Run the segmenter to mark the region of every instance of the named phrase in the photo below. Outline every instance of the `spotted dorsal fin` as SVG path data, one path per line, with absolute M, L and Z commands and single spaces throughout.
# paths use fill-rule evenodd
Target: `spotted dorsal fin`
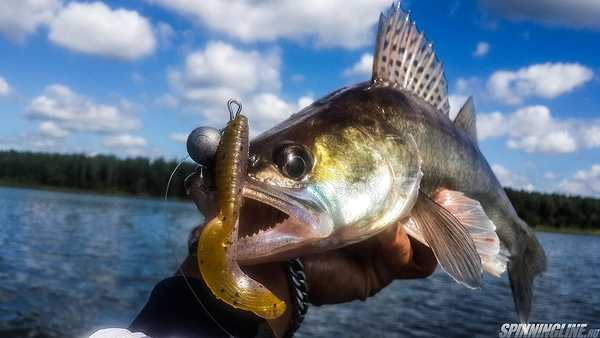
M 402 11 L 399 0 L 387 11 L 381 14 L 379 24 L 373 64 L 372 82 L 377 85 L 386 85 L 405 90 L 423 99 L 432 105 L 445 115 L 449 115 L 449 108 L 447 82 L 443 70 L 442 64 L 437 58 L 432 46 L 423 33 L 418 30 L 415 23 L 411 21 L 408 13 Z
M 470 135 L 476 145 L 478 141 L 477 134 L 475 110 L 473 100 L 470 96 L 458 113 L 454 121 L 455 126 L 463 129 L 466 133 Z

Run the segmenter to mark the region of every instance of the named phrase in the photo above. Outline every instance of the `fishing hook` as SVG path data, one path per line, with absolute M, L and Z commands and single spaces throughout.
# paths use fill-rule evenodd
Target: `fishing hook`
M 242 111 L 242 104 L 238 101 L 234 99 L 229 99 L 227 103 L 227 105 L 230 117 L 230 120 L 232 120 L 238 116 Z M 236 106 L 235 114 L 234 112 L 234 106 Z

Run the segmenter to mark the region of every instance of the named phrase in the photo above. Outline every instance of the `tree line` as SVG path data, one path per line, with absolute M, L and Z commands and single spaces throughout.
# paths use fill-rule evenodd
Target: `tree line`
M 123 159 L 108 155 L 89 156 L 81 154 L 60 154 L 8 151 L 0 151 L 0 180 L 3 184 L 39 187 L 48 187 L 94 191 L 105 193 L 118 193 L 147 196 L 164 196 L 167 183 L 172 172 L 177 165 L 177 161 L 169 161 L 162 159 L 152 160 L 140 157 Z M 175 197 L 185 197 L 183 181 L 187 173 L 191 172 L 193 165 L 185 163 L 177 172 L 172 179 L 169 195 Z
M 90 156 L 79 154 L 60 154 L 8 151 L 0 151 L 0 184 L 85 190 L 107 193 L 120 193 L 147 196 L 164 196 L 167 183 L 172 172 L 177 165 L 177 161 L 160 159 L 152 160 L 140 157 L 123 159 L 107 155 Z M 533 227 L 540 225 L 557 228 L 600 229 L 600 199 L 506 189 L 508 195 L 520 217 Z M 169 196 L 185 198 L 185 191 L 183 184 L 184 177 L 193 170 L 193 165 L 185 163 L 173 177 Z
M 569 196 L 558 194 L 552 194 L 505 189 L 508 196 L 520 217 L 530 225 L 534 227 L 540 225 L 557 228 L 562 228 L 566 229 L 573 228 L 589 230 L 594 229 L 600 229 L 600 199 L 587 197 L 573 196 Z

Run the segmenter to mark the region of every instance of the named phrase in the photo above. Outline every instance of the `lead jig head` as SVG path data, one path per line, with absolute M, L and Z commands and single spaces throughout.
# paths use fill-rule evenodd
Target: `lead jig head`
M 198 164 L 209 168 L 213 162 L 221 137 L 222 131 L 215 128 L 202 126 L 193 130 L 188 136 L 186 144 L 188 153 L 191 159 Z M 227 104 L 230 120 L 232 120 L 240 114 L 242 110 L 242 104 L 238 101 L 234 99 L 229 99 Z
M 195 129 L 189 134 L 187 141 L 187 150 L 190 158 L 198 164 L 208 167 L 212 164 L 221 138 L 221 132 L 215 128 L 202 126 Z

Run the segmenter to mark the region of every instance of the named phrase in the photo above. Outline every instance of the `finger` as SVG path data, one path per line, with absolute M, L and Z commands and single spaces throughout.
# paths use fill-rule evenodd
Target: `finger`
M 409 236 L 410 243 L 412 250 L 412 256 L 410 262 L 402 267 L 398 266 L 394 266 L 392 269 L 395 275 L 395 279 L 410 279 L 425 278 L 431 275 L 435 270 L 437 266 L 437 261 L 430 248 Z
M 392 240 L 390 235 L 382 234 L 386 237 L 380 239 L 381 244 L 380 257 L 376 258 L 375 265 L 377 269 L 377 273 L 384 282 L 396 279 L 406 279 L 423 278 L 427 277 L 433 273 L 437 266 L 437 261 L 430 248 L 409 236 L 406 232 L 403 224 L 399 222 L 395 227 L 395 233 Z
M 412 262 L 413 252 L 411 243 L 402 223 L 398 222 L 390 227 L 378 236 L 378 239 L 381 247 L 379 253 L 382 257 L 387 265 L 400 269 Z
M 188 180 L 188 184 L 187 189 L 188 193 L 200 212 L 208 219 L 212 219 L 216 215 L 218 207 L 217 196 L 217 192 L 208 188 L 205 177 L 199 174 L 193 174 Z
M 432 250 L 427 246 L 420 242 L 410 237 L 411 241 L 411 245 L 413 249 L 412 272 L 412 278 L 424 278 L 430 276 L 436 270 L 437 266 L 437 260 L 434 255 Z
M 364 300 L 371 294 L 370 287 L 367 282 L 365 264 L 357 264 L 357 260 L 341 250 L 336 250 L 321 254 L 307 256 L 302 258 L 308 287 L 309 300 L 313 305 L 335 304 L 347 302 L 359 299 Z
M 396 224 L 391 225 L 377 235 L 377 239 L 380 244 L 385 246 L 392 245 L 393 245 L 396 239 L 399 225 L 399 223 L 394 223 Z

